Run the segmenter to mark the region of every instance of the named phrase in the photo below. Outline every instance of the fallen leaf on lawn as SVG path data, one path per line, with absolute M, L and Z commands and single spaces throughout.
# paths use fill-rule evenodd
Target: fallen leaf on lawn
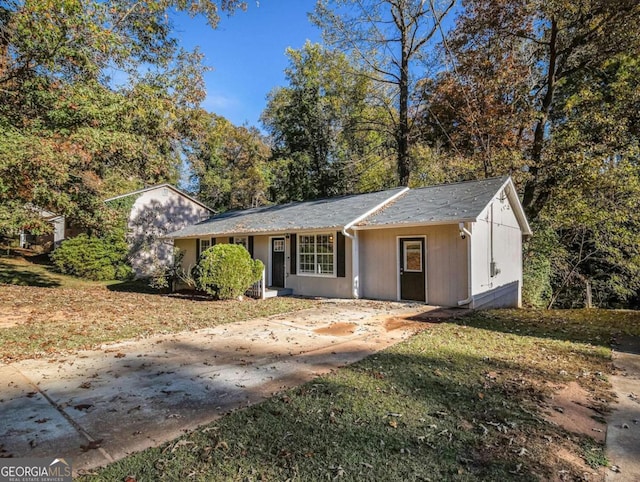
M 137 479 L 135 477 L 131 476 L 127 476 L 124 480 L 124 482 L 137 482 Z
M 175 444 L 174 445 L 171 450 L 171 453 L 173 453 L 179 448 L 183 446 L 194 445 L 194 442 L 189 441 L 182 439 L 184 440 L 180 440 Z
M 482 400 L 483 398 L 484 400 L 484 393 L 480 392 L 478 394 L 478 398 Z
M 398 424 L 396 420 L 390 420 L 389 422 L 389 426 L 391 426 L 393 428 L 397 428 Z
M 223 441 L 219 441 L 215 446 L 214 449 L 228 450 L 229 447 L 228 446 L 227 442 Z

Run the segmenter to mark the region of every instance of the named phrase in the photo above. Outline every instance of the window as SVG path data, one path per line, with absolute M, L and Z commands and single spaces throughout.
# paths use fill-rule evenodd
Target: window
M 314 234 L 312 235 L 298 235 L 298 257 L 299 267 L 298 272 L 301 274 L 326 275 L 324 276 L 334 275 L 334 234 Z
M 285 243 L 284 239 L 274 239 L 273 242 L 273 251 L 276 252 L 284 252 L 285 250 Z
M 207 239 L 201 239 L 200 242 L 200 251 L 201 253 L 205 251 L 207 249 L 211 247 L 211 241 L 208 237 Z
M 409 241 L 404 241 L 404 271 L 411 272 L 422 272 L 422 243 L 418 241 L 419 242 Z
M 248 242 L 248 238 L 246 237 L 234 237 L 234 243 L 232 244 L 241 245 L 246 249 L 249 250 Z

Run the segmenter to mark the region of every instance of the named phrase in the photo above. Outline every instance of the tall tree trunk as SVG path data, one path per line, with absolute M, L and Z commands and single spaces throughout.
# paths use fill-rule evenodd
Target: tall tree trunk
M 557 62 L 557 42 L 558 28 L 556 19 L 552 17 L 549 44 L 549 61 L 546 82 L 546 91 L 541 104 L 535 130 L 531 153 L 530 178 L 525 185 L 523 199 L 523 206 L 530 220 L 535 220 L 544 206 L 549 196 L 549 189 L 556 180 L 548 179 L 543 182 L 541 178 L 540 166 L 542 166 L 542 159 L 544 147 L 545 134 L 548 124 L 548 119 L 553 101 L 555 86 Z
M 399 185 L 408 187 L 410 175 L 409 140 L 409 122 L 408 118 L 409 88 L 409 48 L 406 28 L 401 29 L 401 59 L 399 87 L 399 121 L 397 131 L 398 155 L 398 165 Z

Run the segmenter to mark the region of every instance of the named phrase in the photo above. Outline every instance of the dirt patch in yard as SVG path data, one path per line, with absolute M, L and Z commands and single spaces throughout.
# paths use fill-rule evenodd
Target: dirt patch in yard
M 382 323 L 386 331 L 391 331 L 401 329 L 410 329 L 412 330 L 423 329 L 429 326 L 429 323 L 422 323 L 414 321 L 409 321 L 413 318 L 400 318 L 395 317 L 391 318 L 388 318 Z
M 600 413 L 592 408 L 589 393 L 576 382 L 572 381 L 565 386 L 560 386 L 549 402 L 549 407 L 545 415 L 548 420 L 560 426 L 570 432 L 586 435 L 591 437 L 598 441 L 604 443 L 606 431 L 606 424 L 597 420 L 603 417 Z
M 354 333 L 358 325 L 351 323 L 337 322 L 339 323 L 334 323 L 325 327 L 319 328 L 314 330 L 315 333 L 323 335 L 340 336 L 346 336 L 350 335 Z

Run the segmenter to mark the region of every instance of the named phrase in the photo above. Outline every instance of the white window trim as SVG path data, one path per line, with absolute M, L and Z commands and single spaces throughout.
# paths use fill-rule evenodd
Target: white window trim
M 421 242 L 417 242 L 420 249 L 420 264 L 421 268 L 418 270 L 408 269 L 407 266 L 407 250 L 403 248 L 403 255 L 404 259 L 402 261 L 402 265 L 401 265 L 405 272 L 410 272 L 421 273 L 425 270 L 423 268 L 425 264 L 423 258 L 424 254 L 423 249 L 423 243 Z
M 336 233 L 332 231 L 330 232 L 323 231 L 321 232 L 307 232 L 296 234 L 296 275 L 302 277 L 331 278 L 337 278 L 337 255 L 336 250 L 337 244 Z M 300 244 L 300 236 L 315 236 L 317 242 L 317 236 L 324 235 L 333 237 L 333 241 L 332 245 L 333 249 L 332 253 L 333 257 L 333 269 L 332 273 L 315 273 L 301 272 L 300 267 L 300 259 L 301 255 Z M 316 267 L 317 269 L 317 262 Z
M 211 239 L 212 238 L 200 238 L 199 242 L 200 244 L 200 253 L 203 253 L 204 251 L 212 246 Z M 203 248 L 202 243 L 204 242 L 208 243 L 208 247 L 207 248 Z
M 249 250 L 249 247 L 248 236 L 234 236 L 233 240 L 233 244 L 240 245 L 241 245 L 246 248 L 245 249 Z M 243 243 L 238 241 L 243 240 Z

